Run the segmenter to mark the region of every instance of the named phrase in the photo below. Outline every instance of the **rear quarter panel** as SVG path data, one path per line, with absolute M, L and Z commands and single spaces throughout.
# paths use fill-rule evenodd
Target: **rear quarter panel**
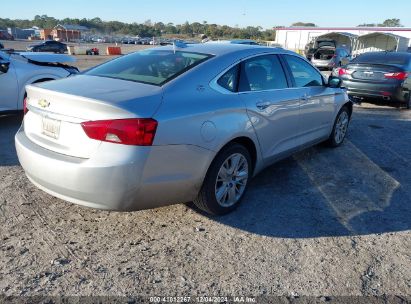
M 200 92 L 194 87 L 182 93 L 176 92 L 165 94 L 163 104 L 158 112 L 154 116 L 159 122 L 155 143 L 160 145 L 169 144 L 190 144 L 200 146 L 210 150 L 216 151 L 231 139 L 240 136 L 254 137 L 254 131 L 251 126 L 244 104 L 237 94 L 226 95 L 216 92 L 212 88 L 207 88 Z
M 212 79 L 232 64 L 232 61 L 218 61 L 218 70 L 213 67 L 199 69 L 195 68 L 180 79 L 164 88 L 163 104 L 154 116 L 159 123 L 154 144 L 162 145 L 194 145 L 211 151 L 216 155 L 222 147 L 235 138 L 240 137 L 246 137 L 252 140 L 256 147 L 259 160 L 259 145 L 251 123 L 247 114 L 246 108 L 244 103 L 238 94 L 224 94 L 211 88 L 209 84 Z

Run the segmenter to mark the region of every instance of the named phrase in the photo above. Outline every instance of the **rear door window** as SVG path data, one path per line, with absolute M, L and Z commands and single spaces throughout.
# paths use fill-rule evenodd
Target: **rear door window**
M 320 73 L 312 66 L 304 60 L 296 56 L 288 55 L 282 55 L 288 65 L 296 87 L 304 87 L 323 86 L 323 79 Z
M 272 90 L 288 88 L 287 80 L 284 71 L 280 62 L 276 55 L 264 55 L 245 60 L 241 65 L 241 69 L 239 85 L 239 92 Z

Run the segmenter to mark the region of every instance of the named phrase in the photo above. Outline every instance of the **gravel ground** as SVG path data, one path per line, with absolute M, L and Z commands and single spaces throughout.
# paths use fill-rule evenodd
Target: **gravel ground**
M 134 296 L 138 295 L 189 296 L 243 295 L 252 296 L 270 295 L 311 296 L 411 295 L 411 111 L 366 106 L 356 107 L 348 138 L 341 148 L 333 149 L 317 146 L 278 163 L 259 174 L 253 181 L 243 203 L 237 211 L 225 217 L 209 217 L 184 204 L 132 213 L 121 213 L 92 210 L 67 203 L 42 192 L 30 184 L 19 165 L 13 145 L 13 136 L 20 124 L 20 117 L 0 117 L 0 293 L 7 296 L 64 295 Z
M 323 302 L 329 299 L 320 296 L 367 296 L 400 295 L 399 303 L 411 293 L 411 112 L 366 104 L 356 107 L 348 138 L 342 147 L 331 150 L 320 145 L 299 153 L 265 170 L 254 179 L 242 205 L 234 213 L 224 217 L 210 217 L 199 212 L 191 206 L 179 205 L 131 213 L 122 213 L 99 211 L 76 206 L 62 201 L 42 192 L 30 184 L 19 165 L 14 148 L 14 135 L 20 124 L 21 116 L 0 117 L 0 254 L 0 296 L 138 296 L 215 296 L 219 295 L 313 297 Z M 85 69 L 112 58 L 112 56 L 77 56 L 79 69 Z M 127 53 L 140 46 L 127 46 Z M 5 47 L 21 47 L 23 42 L 11 45 Z

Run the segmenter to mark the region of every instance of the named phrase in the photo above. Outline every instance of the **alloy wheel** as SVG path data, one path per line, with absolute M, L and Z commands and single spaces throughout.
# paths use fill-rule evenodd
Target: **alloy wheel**
M 349 116 L 347 112 L 346 111 L 342 111 L 339 116 L 337 120 L 337 122 L 335 126 L 334 138 L 336 143 L 339 144 L 344 140 L 348 128 L 349 120 Z
M 236 204 L 240 199 L 245 191 L 249 175 L 249 171 L 248 164 L 247 160 L 245 156 L 239 153 L 236 153 L 229 156 L 223 163 L 218 172 L 215 185 L 215 196 L 217 201 L 220 206 L 225 207 L 230 207 Z

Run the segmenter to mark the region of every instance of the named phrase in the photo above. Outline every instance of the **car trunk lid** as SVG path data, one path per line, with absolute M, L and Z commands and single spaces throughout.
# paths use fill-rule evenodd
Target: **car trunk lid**
M 334 57 L 335 53 L 335 49 L 333 48 L 323 48 L 325 49 L 320 49 L 315 52 L 313 56 L 313 59 L 317 61 L 329 61 Z
M 383 83 L 392 82 L 396 82 L 396 79 L 388 78 L 386 76 L 387 74 L 394 73 L 402 72 L 403 70 L 399 67 L 394 65 L 378 64 L 349 64 L 346 68 L 347 71 L 349 71 L 349 77 L 353 80 L 367 82 L 385 82 Z
M 81 158 L 89 158 L 102 142 L 88 138 L 81 125 L 82 122 L 90 121 L 135 118 L 148 118 L 152 117 L 162 102 L 162 88 L 155 86 L 122 80 L 91 76 L 80 75 L 65 79 L 37 85 L 26 86 L 28 111 L 24 120 L 24 129 L 28 138 L 40 146 L 58 153 Z

